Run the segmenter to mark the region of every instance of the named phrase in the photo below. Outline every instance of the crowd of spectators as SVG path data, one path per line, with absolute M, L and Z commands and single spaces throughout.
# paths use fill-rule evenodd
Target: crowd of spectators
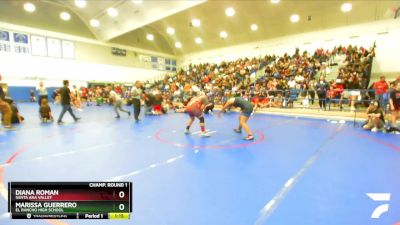
M 347 104 L 351 111 L 355 111 L 356 107 L 363 106 L 370 110 L 371 100 L 377 100 L 373 104 L 386 111 L 392 108 L 389 104 L 389 96 L 395 91 L 395 86 L 400 81 L 400 76 L 393 82 L 389 83 L 385 80 L 385 76 L 381 76 L 380 80 L 370 85 L 372 65 L 375 54 L 375 44 L 368 49 L 351 45 L 347 47 L 339 46 L 331 50 L 317 49 L 312 55 L 305 51 L 301 53 L 298 48 L 292 56 L 285 54 L 281 57 L 274 55 L 267 55 L 261 58 L 246 58 L 218 64 L 207 63 L 195 65 L 190 64 L 186 70 L 181 69 L 175 76 L 166 76 L 162 80 L 152 83 L 145 83 L 146 93 L 153 92 L 162 93 L 164 101 L 170 104 L 172 108 L 182 108 L 193 94 L 193 88 L 198 89 L 208 95 L 210 101 L 217 105 L 223 105 L 231 95 L 240 96 L 252 102 L 256 110 L 271 107 L 293 107 L 296 100 L 303 108 L 314 104 L 317 97 L 320 110 L 326 110 L 328 105 L 343 110 L 343 105 Z M 392 119 L 394 124 L 398 116 Z
M 297 100 L 305 107 L 314 104 L 316 96 L 319 96 L 320 110 L 326 110 L 326 102 L 337 104 L 341 110 L 345 98 L 353 111 L 358 100 L 373 98 L 367 91 L 360 91 L 367 88 L 370 80 L 372 61 L 375 55 L 374 46 L 368 49 L 351 45 L 347 47 L 339 46 L 331 50 L 317 49 L 312 55 L 306 51 L 300 53 L 299 49 L 295 50 L 293 55 L 285 54 L 283 56 L 269 55 L 259 58 L 247 58 L 216 64 L 207 63 L 195 65 L 190 64 L 186 70 L 181 69 L 175 76 L 167 76 L 162 80 L 152 83 L 145 84 L 146 90 L 159 91 L 169 96 L 174 106 L 183 104 L 191 94 L 191 87 L 197 87 L 211 97 L 216 104 L 223 104 L 227 95 L 234 93 L 252 101 L 258 108 L 275 107 L 293 107 L 293 103 Z M 331 75 L 333 66 L 337 68 L 337 74 Z M 334 79 L 325 80 L 328 74 Z M 336 64 L 337 59 L 342 59 Z
M 172 109 L 179 112 L 194 94 L 193 90 L 204 92 L 212 103 L 216 105 L 223 105 L 230 96 L 240 96 L 254 104 L 256 110 L 272 107 L 283 108 L 290 108 L 297 104 L 304 108 L 315 104 L 317 98 L 320 110 L 327 110 L 328 106 L 342 110 L 344 104 L 348 104 L 351 111 L 355 110 L 358 105 L 368 107 L 371 99 L 376 99 L 382 108 L 389 104 L 389 94 L 400 80 L 400 75 L 393 83 L 388 83 L 383 75 L 378 82 L 370 84 L 372 63 L 375 55 L 375 45 L 368 48 L 349 45 L 348 47 L 338 46 L 330 50 L 318 49 L 312 53 L 295 49 L 291 56 L 287 53 L 282 56 L 272 55 L 256 58 L 245 58 L 227 62 L 216 63 L 190 64 L 186 69 L 180 69 L 175 75 L 166 75 L 163 79 L 153 82 L 146 81 L 142 86 L 145 114 L 150 115 L 161 115 Z M 111 104 L 114 98 L 110 96 L 110 92 L 120 96 L 127 101 L 128 105 L 132 104 L 131 87 L 126 85 L 119 84 L 117 85 L 92 85 L 88 87 L 72 87 L 72 105 L 79 110 L 85 104 L 89 106 L 94 103 L 98 106 L 104 104 Z M 39 96 L 38 101 L 40 106 L 42 99 L 47 99 L 49 95 L 41 82 L 37 91 Z M 56 105 L 60 100 L 59 90 L 55 90 L 50 96 Z

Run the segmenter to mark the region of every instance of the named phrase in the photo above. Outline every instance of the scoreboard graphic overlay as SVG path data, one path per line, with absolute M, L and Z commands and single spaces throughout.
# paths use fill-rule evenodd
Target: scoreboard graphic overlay
M 132 211 L 132 182 L 9 182 L 8 185 L 9 196 L 8 201 L 8 211 L 11 215 L 11 219 L 130 219 L 130 214 Z

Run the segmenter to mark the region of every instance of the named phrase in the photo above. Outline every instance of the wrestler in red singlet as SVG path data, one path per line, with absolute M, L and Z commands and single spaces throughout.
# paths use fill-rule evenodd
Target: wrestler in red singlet
M 206 132 L 205 127 L 203 112 L 204 108 L 208 104 L 208 100 L 207 96 L 203 95 L 201 96 L 193 97 L 187 105 L 186 108 L 186 112 L 189 114 L 190 118 L 187 125 L 185 133 L 188 134 L 191 132 L 189 130 L 195 118 L 198 118 L 200 122 L 201 134 L 201 136 L 208 137 L 210 135 Z

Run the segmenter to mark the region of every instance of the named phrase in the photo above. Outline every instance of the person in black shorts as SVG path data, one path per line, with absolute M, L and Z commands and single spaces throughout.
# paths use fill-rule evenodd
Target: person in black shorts
M 233 97 L 235 98 L 230 98 L 225 104 L 221 110 L 218 114 L 218 117 L 221 117 L 222 112 L 225 112 L 226 109 L 232 106 L 237 107 L 241 109 L 241 113 L 239 117 L 239 125 L 237 129 L 234 129 L 235 132 L 240 133 L 242 132 L 242 128 L 244 128 L 248 136 L 244 139 L 247 140 L 254 140 L 254 137 L 251 130 L 247 124 L 247 122 L 251 115 L 253 111 L 253 105 L 248 101 L 240 97 Z
M 30 102 L 36 102 L 36 99 L 35 94 L 33 89 L 31 89 L 30 92 Z
M 14 124 L 18 124 L 22 123 L 25 120 L 23 116 L 20 114 L 18 109 L 16 105 L 13 100 L 14 99 L 6 99 L 11 108 L 11 123 Z
M 400 117 L 400 82 L 398 82 L 395 87 L 393 91 L 391 92 L 389 101 L 390 105 L 391 115 L 392 119 L 391 120 L 391 125 L 392 127 L 396 127 L 396 122 Z
M 40 116 L 41 121 L 45 123 L 49 121 L 53 121 L 53 117 L 51 111 L 51 109 L 48 103 L 48 100 L 44 98 L 41 102 L 41 106 L 39 110 Z
M 384 129 L 385 125 L 385 117 L 384 112 L 380 105 L 379 101 L 375 100 L 370 101 L 370 105 L 367 110 L 366 115 L 367 113 L 367 120 L 363 127 L 364 130 L 369 130 L 373 132 L 376 132 Z

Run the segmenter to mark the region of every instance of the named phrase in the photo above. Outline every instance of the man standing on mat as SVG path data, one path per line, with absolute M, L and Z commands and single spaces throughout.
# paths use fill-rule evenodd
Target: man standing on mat
M 76 123 L 79 119 L 80 121 L 80 118 L 77 118 L 74 114 L 71 107 L 71 93 L 69 87 L 69 83 L 68 79 L 63 81 L 64 87 L 60 89 L 60 93 L 61 99 L 62 110 L 58 119 L 58 124 L 63 124 L 62 119 L 65 113 L 68 111 L 75 121 Z
M 239 124 L 238 128 L 233 130 L 237 133 L 242 133 L 242 128 L 244 128 L 248 136 L 244 139 L 247 140 L 254 140 L 254 137 L 251 130 L 247 124 L 248 119 L 249 119 L 253 111 L 253 105 L 248 101 L 240 97 L 233 97 L 235 98 L 230 98 L 225 104 L 221 110 L 218 114 L 218 117 L 221 117 L 221 114 L 228 108 L 232 106 L 234 107 L 238 107 L 241 109 L 241 113 L 239 117 Z
M 186 112 L 189 114 L 190 118 L 186 127 L 185 134 L 190 134 L 189 130 L 191 126 L 195 119 L 196 118 L 198 118 L 200 122 L 201 134 L 202 137 L 209 137 L 210 135 L 206 132 L 205 127 L 205 122 L 203 112 L 204 109 L 208 103 L 208 97 L 204 95 L 200 95 L 202 96 L 193 97 L 188 103 L 186 108 Z
M 107 88 L 112 91 L 109 92 L 110 99 L 111 98 L 114 105 L 114 110 L 117 116 L 115 117 L 118 119 L 120 118 L 120 114 L 119 114 L 118 110 L 127 113 L 129 117 L 131 114 L 131 112 L 124 109 L 123 110 L 122 104 L 123 102 L 121 97 L 115 90 L 111 90 L 111 88 L 109 87 Z
M 140 81 L 136 81 L 134 86 L 132 87 L 131 92 L 132 103 L 134 112 L 134 118 L 136 122 L 139 122 L 139 117 L 141 105 L 141 101 L 140 101 L 143 95 L 142 84 Z

